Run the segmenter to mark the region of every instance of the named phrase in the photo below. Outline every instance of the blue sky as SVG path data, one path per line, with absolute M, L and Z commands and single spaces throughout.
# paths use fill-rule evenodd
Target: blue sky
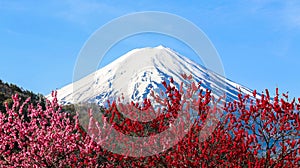
M 201 28 L 215 46 L 222 60 L 225 71 L 226 77 L 250 88 L 262 91 L 267 87 L 273 94 L 276 87 L 285 92 L 289 91 L 291 96 L 300 97 L 300 84 L 299 71 L 300 63 L 300 1 L 294 0 L 285 1 L 275 0 L 216 1 L 149 1 L 93 1 L 85 0 L 61 1 L 57 0 L 49 1 L 20 1 L 0 0 L 0 80 L 16 84 L 26 89 L 45 94 L 54 89 L 59 88 L 71 82 L 73 78 L 73 72 L 78 53 L 83 45 L 96 30 L 111 20 L 126 14 L 144 11 L 159 11 L 173 13 L 189 20 Z M 103 64 L 107 64 L 108 62 L 134 48 L 162 44 L 173 49 L 186 56 L 193 58 L 193 53 L 179 41 L 155 34 L 145 34 L 123 40 L 109 51 Z M 196 61 L 201 63 L 201 59 Z

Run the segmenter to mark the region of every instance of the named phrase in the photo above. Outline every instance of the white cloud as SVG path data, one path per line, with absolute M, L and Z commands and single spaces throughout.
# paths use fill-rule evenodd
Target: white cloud
M 64 1 L 63 3 L 64 8 L 58 12 L 58 16 L 69 21 L 84 25 L 89 21 L 98 17 L 100 19 L 106 16 L 111 15 L 117 13 L 119 13 L 119 10 L 114 7 L 107 4 L 108 3 L 103 3 L 98 1 L 94 1 L 74 0 L 67 0 L 69 1 Z
M 27 7 L 18 2 L 12 1 L 8 1 L 2 0 L 4 1 L 0 1 L 0 10 L 8 10 L 19 11 L 23 11 L 27 9 Z
M 287 1 L 286 7 L 284 11 L 283 10 L 287 24 L 289 24 L 288 26 L 291 28 L 300 28 L 300 1 L 293 0 L 293 1 L 291 0 L 289 1 Z
M 273 22 L 274 26 L 281 29 L 282 28 L 288 29 L 288 30 L 297 28 L 296 29 L 300 28 L 300 1 L 298 0 L 289 0 L 285 1 L 279 0 L 249 0 L 250 5 L 252 10 L 251 10 L 253 14 L 258 14 L 261 16 L 267 17 L 267 19 Z

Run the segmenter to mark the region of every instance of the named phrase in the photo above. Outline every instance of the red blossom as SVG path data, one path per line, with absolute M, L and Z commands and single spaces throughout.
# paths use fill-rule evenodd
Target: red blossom
M 11 108 L 6 103 L 6 111 L 0 113 L 0 165 L 4 167 L 299 167 L 300 161 L 300 118 L 299 113 L 300 105 L 295 100 L 287 101 L 288 95 L 283 93 L 283 100 L 276 89 L 276 96 L 272 100 L 267 89 L 265 95 L 258 96 L 255 90 L 253 96 L 238 94 L 238 101 L 217 104 L 210 90 L 203 91 L 196 82 L 190 82 L 186 87 L 181 84 L 179 89 L 174 86 L 172 77 L 170 83 L 165 81 L 161 83 L 165 88 L 166 92 L 157 95 L 150 93 L 156 102 L 162 106 L 155 111 L 149 98 L 141 103 L 133 103 L 124 104 L 116 102 L 108 102 L 109 107 L 97 113 L 103 113 L 101 119 L 104 124 L 99 124 L 96 117 L 91 110 L 86 112 L 89 119 L 88 129 L 84 130 L 77 116 L 72 119 L 68 113 L 62 112 L 62 107 L 57 103 L 56 92 L 51 93 L 55 97 L 51 103 L 48 100 L 45 111 L 40 105 L 34 106 L 28 103 L 29 99 L 22 103 L 16 94 L 12 96 L 14 102 Z M 102 147 L 109 142 L 105 140 L 113 128 L 123 134 L 140 137 L 153 137 L 174 125 L 175 121 L 182 112 L 191 110 L 197 111 L 188 119 L 193 119 L 193 124 L 186 135 L 172 147 L 152 156 L 142 156 L 144 151 L 140 151 L 141 157 L 129 157 L 130 149 L 142 149 L 136 144 L 129 144 L 127 154 L 122 155 L 111 152 Z M 217 123 L 216 128 L 205 124 L 210 114 L 217 114 L 221 112 L 220 120 L 216 118 L 211 118 Z M 170 136 L 176 137 L 186 129 L 182 119 Z M 158 143 L 162 146 L 168 146 L 171 140 L 162 141 L 150 138 L 148 143 L 142 145 L 151 147 L 154 143 Z M 155 115 L 155 119 L 148 121 L 133 120 L 125 117 L 122 113 L 139 118 Z M 110 142 L 117 141 L 126 141 L 126 139 L 118 139 L 117 135 L 114 139 L 110 139 Z M 191 75 L 181 75 L 186 80 L 192 80 Z M 211 133 L 206 136 L 202 131 L 205 127 Z M 194 99 L 189 103 L 188 98 Z M 107 128 L 105 132 L 102 128 Z

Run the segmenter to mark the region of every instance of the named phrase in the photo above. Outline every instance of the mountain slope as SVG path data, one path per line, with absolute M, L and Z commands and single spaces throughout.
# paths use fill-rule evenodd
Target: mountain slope
M 36 94 L 31 91 L 25 90 L 22 88 L 14 84 L 10 84 L 2 81 L 1 79 L 0 81 L 0 111 L 4 112 L 5 111 L 6 111 L 4 102 L 5 103 L 6 101 L 10 107 L 11 106 L 13 102 L 12 97 L 12 95 L 17 94 L 18 94 L 20 99 L 23 101 L 30 97 L 31 99 L 30 103 L 32 103 L 35 105 L 38 103 L 44 107 L 45 107 L 45 100 L 44 96 L 40 94 Z
M 236 99 L 240 89 L 244 94 L 249 94 L 253 91 L 245 87 L 231 81 L 209 70 L 202 66 L 197 64 L 185 57 L 168 48 L 161 46 L 153 48 L 147 48 L 135 49 L 122 56 L 110 64 L 83 78 L 58 90 L 58 98 L 61 104 L 70 104 L 82 102 L 94 102 L 99 104 L 103 104 L 108 99 L 124 96 L 128 101 L 140 101 L 147 97 L 151 89 L 156 91 L 162 88 L 161 82 L 171 77 L 175 80 L 175 85 L 179 85 L 184 80 L 181 75 L 182 74 L 192 75 L 194 80 L 198 82 L 201 81 L 203 87 L 208 88 L 213 90 L 213 95 L 217 97 L 222 96 L 226 94 L 227 99 Z

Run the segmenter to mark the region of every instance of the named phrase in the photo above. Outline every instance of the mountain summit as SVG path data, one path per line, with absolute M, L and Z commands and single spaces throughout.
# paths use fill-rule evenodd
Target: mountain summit
M 148 96 L 151 90 L 159 90 L 162 86 L 161 82 L 172 77 L 178 86 L 184 80 L 181 74 L 192 75 L 194 80 L 198 82 L 201 81 L 202 87 L 214 90 L 212 91 L 213 95 L 217 97 L 221 96 L 225 94 L 228 99 L 237 99 L 239 91 L 246 94 L 250 94 L 251 90 L 245 87 L 231 81 L 213 72 L 170 49 L 163 46 L 159 46 L 152 48 L 145 48 L 135 49 L 127 53 L 106 66 L 87 76 L 58 90 L 58 99 L 61 104 L 68 104 L 84 102 L 92 102 L 100 104 L 103 104 L 106 100 L 123 96 L 131 101 L 141 101 Z

